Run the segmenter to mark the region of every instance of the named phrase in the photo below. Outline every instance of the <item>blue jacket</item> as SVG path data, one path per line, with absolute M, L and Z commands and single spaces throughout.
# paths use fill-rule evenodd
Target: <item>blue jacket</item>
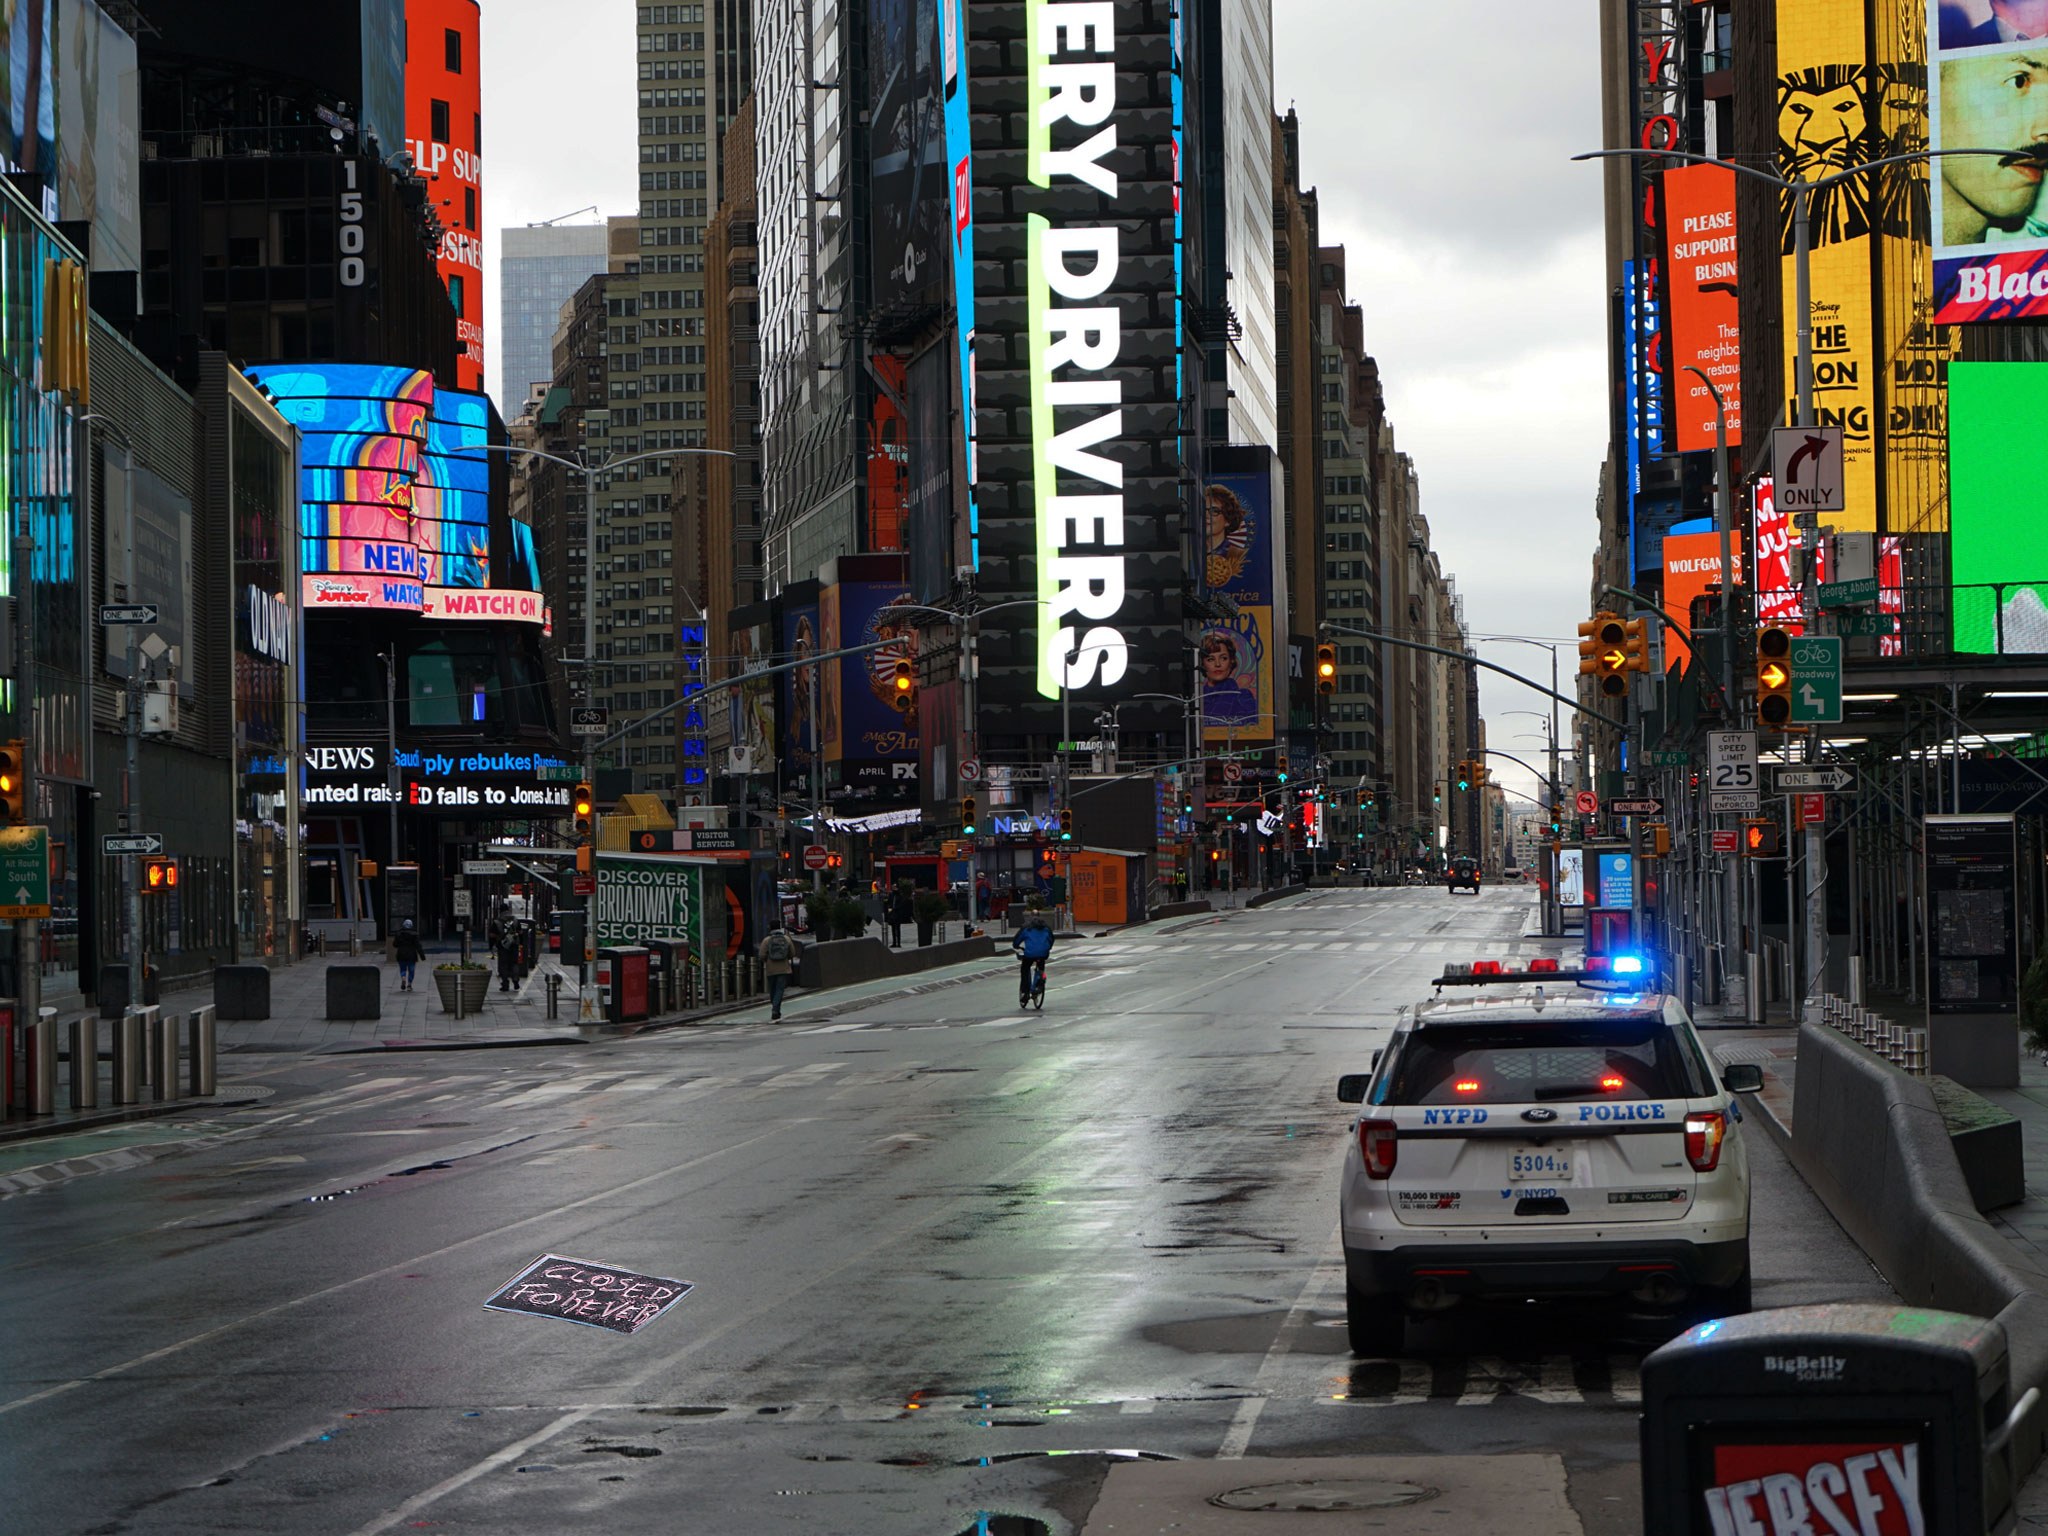
M 1053 947 L 1054 936 L 1049 926 L 1041 921 L 1027 924 L 1013 940 L 1013 947 L 1025 957 L 1031 959 L 1042 959 L 1048 957 Z

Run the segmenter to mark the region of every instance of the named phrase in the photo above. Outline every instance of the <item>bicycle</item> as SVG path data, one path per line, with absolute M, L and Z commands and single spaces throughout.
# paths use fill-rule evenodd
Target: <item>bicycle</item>
M 1045 997 L 1046 979 L 1046 959 L 1038 958 L 1033 966 L 1033 984 L 1031 994 L 1031 1006 L 1037 1010 L 1042 1011 Z

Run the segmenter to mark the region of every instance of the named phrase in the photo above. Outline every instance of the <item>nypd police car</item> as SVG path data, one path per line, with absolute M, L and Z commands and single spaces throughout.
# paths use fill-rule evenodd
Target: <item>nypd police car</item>
M 1736 1095 L 1761 1087 L 1760 1069 L 1741 1063 L 1716 1072 L 1683 1007 L 1669 996 L 1632 990 L 1598 959 L 1569 972 L 1547 957 L 1516 973 L 1488 960 L 1446 970 L 1436 998 L 1405 1011 L 1371 1072 L 1341 1078 L 1338 1098 L 1361 1106 L 1347 1148 L 1342 1195 L 1349 1340 L 1355 1354 L 1398 1354 L 1407 1322 L 1481 1299 L 1619 1298 L 1648 1309 L 1723 1315 L 1749 1309 L 1749 1180 Z

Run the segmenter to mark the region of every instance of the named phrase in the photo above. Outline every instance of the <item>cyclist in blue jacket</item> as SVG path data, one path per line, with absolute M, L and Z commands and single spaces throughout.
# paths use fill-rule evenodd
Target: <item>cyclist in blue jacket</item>
M 1020 980 L 1020 1005 L 1029 1006 L 1034 992 L 1034 983 L 1042 988 L 1045 961 L 1053 948 L 1054 934 L 1043 912 L 1032 912 L 1013 940 L 1012 949 L 1021 959 Z

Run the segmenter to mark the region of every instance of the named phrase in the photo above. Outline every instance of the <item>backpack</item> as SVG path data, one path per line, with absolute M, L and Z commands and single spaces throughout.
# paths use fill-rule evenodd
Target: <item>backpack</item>
M 763 952 L 765 959 L 779 963 L 791 959 L 791 946 L 787 935 L 778 931 L 769 935 L 765 942 Z

